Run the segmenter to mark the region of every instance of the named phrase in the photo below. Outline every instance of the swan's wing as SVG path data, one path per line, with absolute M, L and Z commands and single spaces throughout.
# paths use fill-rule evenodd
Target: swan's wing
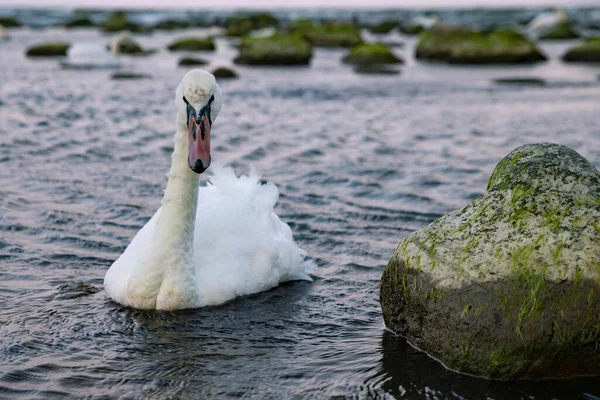
M 162 209 L 161 206 L 153 216 L 137 233 L 123 253 L 119 257 L 110 267 L 105 276 L 104 283 L 106 292 L 119 303 L 123 302 L 119 297 L 126 292 L 126 287 L 134 271 L 139 264 L 140 260 L 147 251 L 154 233 L 157 221 Z

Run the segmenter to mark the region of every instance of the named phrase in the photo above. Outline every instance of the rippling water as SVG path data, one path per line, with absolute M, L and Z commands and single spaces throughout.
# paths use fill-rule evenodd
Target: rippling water
M 297 240 L 319 264 L 314 282 L 292 283 L 218 307 L 178 312 L 144 312 L 123 308 L 109 300 L 102 290 L 103 274 L 159 206 L 169 165 L 174 131 L 174 90 L 186 70 L 176 67 L 177 55 L 162 51 L 148 58 L 124 57 L 125 70 L 151 74 L 152 80 L 112 81 L 108 71 L 61 71 L 54 60 L 29 60 L 24 57 L 25 45 L 48 39 L 105 42 L 109 38 L 94 31 L 31 30 L 12 30 L 13 41 L 0 43 L 0 372 L 0 398 L 231 398 L 387 398 L 598 399 L 600 389 L 596 379 L 532 382 L 496 382 L 453 373 L 385 330 L 378 301 L 380 273 L 401 237 L 481 195 L 494 165 L 517 145 L 548 140 L 568 145 L 600 167 L 600 66 L 563 65 L 557 58 L 570 44 L 547 43 L 543 48 L 554 60 L 533 67 L 463 68 L 416 63 L 410 56 L 414 43 L 410 38 L 400 52 L 408 59 L 401 76 L 360 77 L 339 62 L 344 51 L 317 49 L 311 68 L 238 68 L 241 79 L 221 82 L 226 101 L 213 130 L 213 159 L 244 172 L 253 164 L 281 189 L 278 212 L 292 227 Z M 534 76 L 547 80 L 546 87 L 494 86 L 492 78 Z M 215 65 L 229 62 L 236 50 L 222 38 L 216 54 L 205 54 Z M 143 45 L 162 49 L 176 34 L 163 33 L 141 37 Z

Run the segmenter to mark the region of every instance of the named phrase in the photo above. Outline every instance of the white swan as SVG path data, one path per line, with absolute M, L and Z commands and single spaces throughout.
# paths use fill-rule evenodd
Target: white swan
M 538 39 L 559 23 L 566 22 L 567 20 L 567 16 L 564 10 L 558 9 L 560 10 L 549 12 L 543 12 L 539 14 L 531 21 L 527 25 L 525 30 L 528 35 L 534 38 Z
M 106 274 L 104 282 L 106 293 L 118 303 L 136 308 L 172 310 L 220 304 L 236 297 L 271 289 L 283 281 L 296 280 L 312 280 L 309 274 L 314 268 L 314 262 L 306 259 L 306 253 L 294 243 L 290 227 L 281 221 L 273 211 L 278 195 L 278 188 L 270 183 L 261 186 L 257 173 L 237 178 L 231 168 L 214 168 L 214 174 L 207 186 L 199 188 L 199 176 L 211 162 L 210 151 L 211 127 L 220 110 L 222 94 L 212 74 L 201 70 L 192 70 L 186 74 L 176 91 L 177 118 L 174 150 L 162 206 L 134 238 L 123 254 L 115 261 Z
M 96 68 L 100 69 L 111 68 L 116 68 L 120 67 L 120 62 L 114 55 L 110 53 L 106 47 L 100 44 L 92 43 L 75 43 L 70 46 L 67 52 L 67 56 L 65 60 L 61 61 L 61 65 L 66 68 L 83 69 L 92 69 Z

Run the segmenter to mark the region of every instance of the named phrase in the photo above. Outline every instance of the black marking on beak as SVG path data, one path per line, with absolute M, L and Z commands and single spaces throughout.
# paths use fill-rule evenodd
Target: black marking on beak
M 214 100 L 214 95 L 212 95 L 207 104 L 197 113 L 193 106 L 188 102 L 184 95 L 183 100 L 187 106 L 187 123 L 189 129 L 189 122 L 192 115 L 196 124 L 200 126 L 200 132 L 202 141 L 205 139 L 205 134 L 206 128 L 201 116 L 206 116 L 210 124 L 212 125 L 211 109 L 211 105 Z M 196 139 L 196 129 L 195 125 L 192 129 L 192 134 L 195 141 Z

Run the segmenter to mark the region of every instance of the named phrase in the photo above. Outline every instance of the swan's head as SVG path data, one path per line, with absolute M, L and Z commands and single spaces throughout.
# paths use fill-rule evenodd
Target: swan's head
M 186 73 L 176 91 L 176 103 L 178 111 L 177 121 L 178 131 L 187 131 L 188 145 L 189 149 L 188 158 L 188 165 L 195 173 L 202 173 L 208 168 L 211 162 L 210 149 L 210 135 L 212 125 L 220 110 L 222 102 L 222 93 L 213 75 L 203 70 L 195 69 Z

